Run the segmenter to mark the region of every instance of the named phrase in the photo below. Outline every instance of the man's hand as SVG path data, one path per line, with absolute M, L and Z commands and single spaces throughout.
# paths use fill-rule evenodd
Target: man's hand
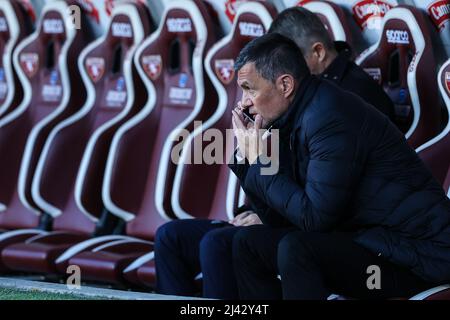
M 244 118 L 242 108 L 239 103 L 238 106 L 232 112 L 233 116 L 232 118 L 233 128 L 234 134 L 237 139 L 238 147 L 242 155 L 248 160 L 250 164 L 254 163 L 260 155 L 264 153 L 264 144 L 262 140 L 262 129 L 263 119 L 258 113 L 255 117 L 255 122 L 253 123 Z
M 262 224 L 262 222 L 259 218 L 257 214 L 252 211 L 246 211 L 241 213 L 229 221 L 229 223 L 234 225 L 235 226 L 247 226 L 259 224 Z

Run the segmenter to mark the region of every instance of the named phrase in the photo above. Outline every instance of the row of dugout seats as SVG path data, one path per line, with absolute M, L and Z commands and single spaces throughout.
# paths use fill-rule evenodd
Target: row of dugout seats
M 203 130 L 212 129 L 226 137 L 225 130 L 231 127 L 231 109 L 240 99 L 240 90 L 236 84 L 233 66 L 237 54 L 246 43 L 266 32 L 278 12 L 267 2 L 249 2 L 240 6 L 230 33 L 219 41 L 213 31 L 216 23 L 207 4 L 199 0 L 169 2 L 156 30 L 146 6 L 137 2 L 122 3 L 114 8 L 107 33 L 95 41 L 85 29 L 75 30 L 67 21 L 69 1 L 50 2 L 44 8 L 35 31 L 26 37 L 24 15 L 19 15 L 13 1 L 0 1 L 0 18 L 6 17 L 9 28 L 23 37 L 2 38 L 3 59 L 9 97 L 1 106 L 0 129 L 0 272 L 27 272 L 65 276 L 68 265 L 78 265 L 82 271 L 82 279 L 119 285 L 153 288 L 155 281 L 153 241 L 157 227 L 171 219 L 195 218 L 230 219 L 235 209 L 245 201 L 245 196 L 226 164 L 196 164 L 192 151 Z M 419 12 L 409 7 L 398 7 L 388 12 L 384 21 L 383 34 L 378 43 L 361 55 L 357 61 L 383 85 L 397 105 L 400 127 L 448 193 L 450 181 L 449 137 L 450 89 L 450 60 L 443 65 L 437 79 L 432 69 L 436 67 L 426 26 Z M 304 6 L 318 13 L 335 40 L 352 40 L 346 36 L 345 20 L 338 6 L 312 0 Z M 387 30 L 404 30 L 410 41 L 391 42 Z M 220 141 L 226 151 L 219 160 L 224 163 L 229 159 L 231 148 Z M 200 139 L 204 151 L 212 139 Z M 196 126 L 195 121 L 202 121 L 202 127 Z

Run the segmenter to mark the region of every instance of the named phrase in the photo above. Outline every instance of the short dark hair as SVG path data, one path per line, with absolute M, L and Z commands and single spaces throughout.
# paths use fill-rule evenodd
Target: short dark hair
M 283 35 L 276 33 L 270 34 L 266 34 L 249 42 L 240 52 L 236 60 L 235 67 L 236 72 L 240 70 L 247 63 L 254 63 L 257 73 L 266 79 L 274 83 L 278 76 L 285 74 L 291 74 L 298 82 L 310 73 L 301 51 L 293 41 Z
M 313 43 L 317 42 L 321 42 L 327 50 L 334 50 L 334 45 L 332 39 L 321 20 L 316 14 L 300 6 L 296 6 L 287 9 L 281 12 L 272 23 L 268 32 L 270 33 L 274 32 L 279 33 L 293 40 L 300 48 L 305 55 L 310 49 Z

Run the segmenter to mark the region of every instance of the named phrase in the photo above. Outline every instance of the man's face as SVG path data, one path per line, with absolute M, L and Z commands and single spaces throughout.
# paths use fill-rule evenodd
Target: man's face
M 254 63 L 246 63 L 238 72 L 238 85 L 243 89 L 242 101 L 242 106 L 249 109 L 251 115 L 260 114 L 266 124 L 272 122 L 284 113 L 288 108 L 290 101 L 283 94 L 282 90 L 275 84 L 259 75 L 255 68 Z

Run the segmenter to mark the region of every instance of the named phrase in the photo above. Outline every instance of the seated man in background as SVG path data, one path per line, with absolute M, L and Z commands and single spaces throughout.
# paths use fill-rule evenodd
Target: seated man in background
M 285 10 L 278 15 L 271 25 L 269 32 L 277 32 L 293 40 L 301 50 L 308 66 L 312 74 L 331 81 L 343 89 L 351 92 L 359 96 L 368 103 L 371 104 L 393 121 L 394 117 L 394 107 L 393 103 L 382 87 L 375 82 L 363 69 L 354 63 L 351 59 L 352 54 L 351 49 L 347 43 L 342 41 L 333 42 L 329 34 L 321 21 L 316 14 L 302 7 L 297 6 Z
M 277 33 L 272 33 L 253 40 L 240 53 L 235 64 L 239 84 L 243 90 L 243 108 L 256 115 L 255 126 L 248 125 L 241 111 L 233 112 L 233 124 L 240 154 L 246 161 L 231 166 L 245 192 L 259 207 L 258 216 L 263 221 L 280 221 L 277 227 L 270 223 L 242 228 L 234 234 L 232 252 L 240 299 L 326 299 L 332 293 L 358 298 L 379 298 L 408 297 L 428 288 L 450 281 L 450 200 L 413 149 L 409 147 L 403 135 L 383 114 L 359 97 L 309 73 L 301 52 L 293 41 Z M 260 129 L 265 122 L 272 130 L 279 129 L 279 171 L 271 175 L 263 174 L 265 151 L 260 148 Z M 372 270 L 380 270 L 379 283 L 369 284 Z M 296 69 L 288 61 L 298 61 Z
M 155 258 L 157 278 L 157 292 L 164 294 L 181 295 L 198 295 L 199 289 L 195 277 L 202 271 L 203 296 L 208 298 L 231 299 L 239 298 L 232 266 L 231 247 L 232 239 L 236 231 L 242 227 L 262 223 L 258 215 L 264 214 L 266 207 L 258 209 L 256 205 L 249 196 L 252 205 L 239 208 L 235 218 L 229 222 L 204 220 L 178 220 L 167 223 L 158 230 L 155 242 Z M 318 17 L 304 8 L 296 7 L 282 11 L 274 21 L 269 31 L 285 33 L 301 46 L 310 69 L 313 74 L 322 74 L 322 78 L 329 79 L 345 89 L 353 92 L 372 104 L 388 116 L 392 117 L 394 108 L 392 102 L 380 86 L 376 83 L 359 67 L 350 61 L 351 52 L 349 47 L 339 53 L 334 49 L 332 40 Z M 290 65 L 294 68 L 297 61 L 290 61 Z

